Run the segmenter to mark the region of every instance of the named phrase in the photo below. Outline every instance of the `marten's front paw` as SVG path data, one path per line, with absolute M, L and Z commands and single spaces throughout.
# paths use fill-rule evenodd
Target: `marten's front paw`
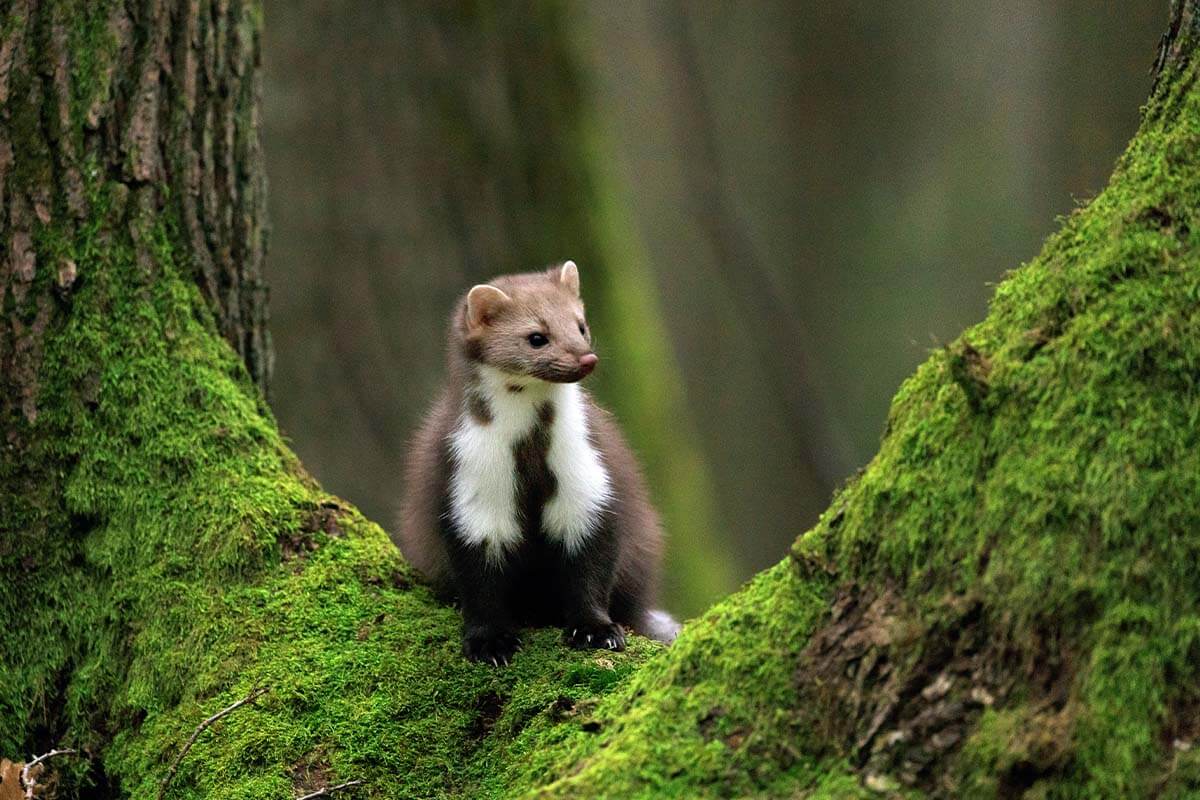
M 593 648 L 620 651 L 625 649 L 625 634 L 620 625 L 610 622 L 602 623 L 583 623 L 570 625 L 564 629 L 564 640 L 572 647 L 579 649 Z
M 468 631 L 464 636 L 463 645 L 464 655 L 470 660 L 497 666 L 507 666 L 520 645 L 520 641 L 516 634 L 510 631 L 485 630 Z

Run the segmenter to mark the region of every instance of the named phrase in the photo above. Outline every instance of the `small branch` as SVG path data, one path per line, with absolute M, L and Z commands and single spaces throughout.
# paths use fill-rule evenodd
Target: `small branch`
M 335 786 L 321 788 L 312 793 L 302 796 L 295 800 L 315 800 L 315 798 L 328 797 L 337 791 L 362 784 L 362 780 L 351 780 Z
M 61 755 L 77 755 L 79 751 L 72 749 L 53 749 L 50 751 L 37 757 L 25 764 L 20 774 L 21 783 L 25 788 L 25 796 L 26 800 L 33 800 L 35 787 L 37 782 L 36 777 L 31 774 L 34 767 L 51 758 Z
M 162 782 L 157 796 L 158 800 L 163 800 L 168 787 L 175 774 L 181 762 L 202 732 L 207 728 L 225 716 L 242 706 L 250 703 L 268 691 L 268 687 L 260 687 L 253 690 L 250 694 L 226 707 L 204 720 L 199 724 L 174 760 Z

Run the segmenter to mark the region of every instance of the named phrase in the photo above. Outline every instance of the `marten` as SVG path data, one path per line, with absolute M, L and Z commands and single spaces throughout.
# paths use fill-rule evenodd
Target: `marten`
M 408 449 L 398 538 L 403 555 L 444 595 L 458 598 L 464 620 L 463 653 L 471 660 L 507 666 L 519 646 L 518 627 L 560 625 L 567 643 L 576 648 L 625 649 L 625 627 L 662 642 L 672 642 L 680 627 L 669 614 L 653 608 L 664 538 L 638 465 L 614 419 L 578 385 L 598 364 L 580 295 L 579 269 L 572 260 L 543 271 L 503 276 L 474 287 L 457 303 L 449 324 L 446 383 Z

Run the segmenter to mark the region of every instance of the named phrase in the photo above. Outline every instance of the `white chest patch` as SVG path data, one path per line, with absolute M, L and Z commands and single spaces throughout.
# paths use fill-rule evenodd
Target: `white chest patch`
M 538 381 L 523 382 L 523 390 L 514 394 L 507 389 L 513 377 L 486 367 L 481 371 L 483 392 L 491 413 L 491 420 L 485 424 L 464 411 L 449 439 L 453 467 L 450 488 L 450 512 L 460 537 L 470 545 L 485 547 L 488 560 L 498 561 L 522 539 L 522 525 L 518 515 L 515 446 L 531 432 L 538 420 L 538 409 L 547 401 L 555 407 L 546 462 L 556 478 L 557 489 L 543 509 L 543 531 L 550 537 L 561 541 L 569 552 L 575 552 L 596 528 L 600 513 L 611 498 L 610 478 L 599 454 L 589 441 L 584 402 L 578 387 L 572 384 L 549 384 Z
M 577 385 L 567 384 L 562 387 L 552 423 L 547 463 L 557 482 L 556 491 L 543 509 L 542 528 L 547 535 L 562 542 L 568 552 L 573 554 L 580 548 L 599 523 L 602 511 L 611 499 L 611 483 L 609 474 L 598 451 L 592 446 L 589 436 L 584 400 Z

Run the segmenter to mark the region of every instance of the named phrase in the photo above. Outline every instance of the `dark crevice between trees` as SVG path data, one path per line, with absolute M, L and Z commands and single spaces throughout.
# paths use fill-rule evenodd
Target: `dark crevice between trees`
M 72 749 L 78 751 L 70 756 L 64 756 L 46 762 L 38 779 L 38 797 L 84 797 L 94 800 L 115 800 L 123 795 L 116 783 L 105 771 L 99 752 L 73 742 L 64 713 L 70 684 L 77 665 L 73 659 L 55 673 L 53 686 L 49 687 L 41 709 L 42 717 L 31 716 L 31 725 L 22 753 L 12 754 L 18 762 L 23 758 L 29 760 L 56 749 Z M 92 730 L 107 741 L 117 732 L 110 728 L 114 721 L 97 718 Z

